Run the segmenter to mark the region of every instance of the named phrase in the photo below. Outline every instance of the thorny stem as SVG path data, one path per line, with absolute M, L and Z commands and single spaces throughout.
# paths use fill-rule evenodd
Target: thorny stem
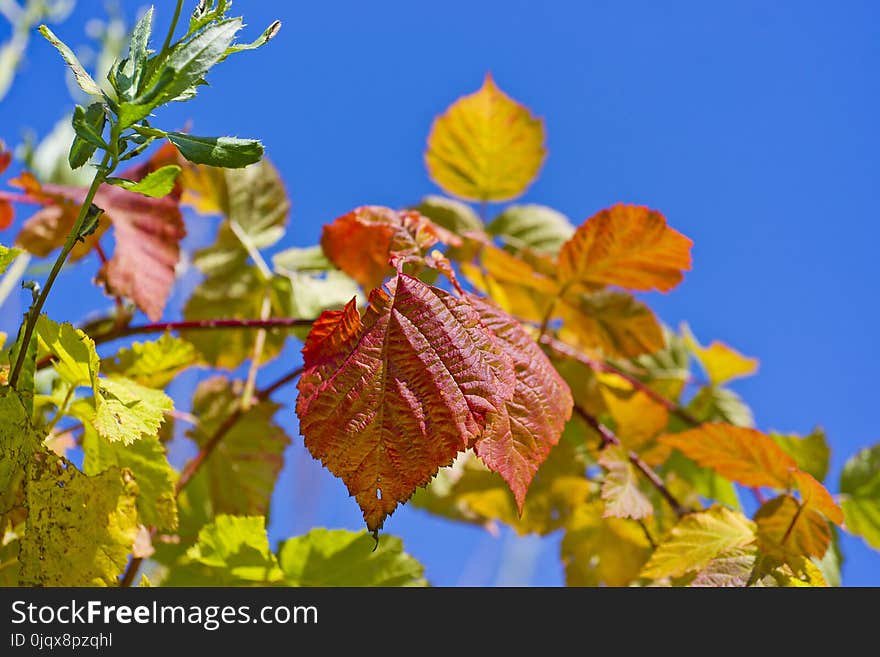
M 193 478 L 200 468 L 217 447 L 223 438 L 235 425 L 244 413 L 240 404 L 217 428 L 192 459 L 183 468 L 175 486 L 175 496 L 178 496 Z M 303 368 L 298 368 L 281 377 L 264 388 L 256 392 L 254 396 L 257 401 L 262 401 L 266 400 L 279 389 L 292 382 L 301 375 Z M 120 587 L 131 587 L 143 560 L 141 557 L 132 557 L 120 582 Z M 155 528 L 150 533 L 155 534 Z
M 83 202 L 75 222 L 60 253 L 57 258 L 37 300 L 28 312 L 25 328 L 22 337 L 22 345 L 9 379 L 9 385 L 15 387 L 18 381 L 33 333 L 38 318 L 54 282 L 64 265 L 69 254 L 76 244 L 78 236 L 98 189 L 112 169 L 108 167 L 112 155 L 108 151 L 100 164 Z
M 639 470 L 669 504 L 677 515 L 681 517 L 693 511 L 681 504 L 669 490 L 662 479 L 636 452 L 629 450 L 627 454 L 628 459 L 635 468 Z M 609 445 L 621 445 L 619 440 L 610 429 L 601 423 L 592 415 L 577 405 L 575 405 L 574 410 L 580 418 L 599 434 L 603 447 Z

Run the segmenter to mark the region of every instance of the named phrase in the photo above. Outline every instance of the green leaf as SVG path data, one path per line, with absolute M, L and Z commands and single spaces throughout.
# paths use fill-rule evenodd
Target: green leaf
M 106 178 L 107 183 L 120 187 L 129 191 L 138 193 L 151 198 L 160 198 L 166 196 L 173 190 L 177 178 L 181 171 L 180 167 L 176 165 L 167 165 L 151 172 L 139 181 L 134 181 L 113 177 Z
M 849 459 L 845 465 L 840 478 L 841 504 L 845 517 L 845 527 L 848 532 L 860 536 L 873 548 L 880 550 L 880 443 L 870 448 L 865 448 Z
M 172 81 L 163 88 L 159 99 L 164 103 L 181 97 L 188 98 L 194 93 L 194 87 L 201 83 L 207 72 L 224 57 L 227 50 L 231 45 L 237 33 L 243 26 L 240 17 L 213 23 L 189 40 L 181 42 L 175 45 L 164 61 L 164 68 L 153 74 L 150 83 L 158 83 L 165 69 L 175 72 Z
M 281 273 L 311 271 L 322 272 L 336 269 L 323 253 L 323 249 L 318 245 L 304 248 L 293 247 L 277 253 L 272 256 L 272 264 L 275 270 Z
M 52 358 L 54 368 L 63 381 L 74 387 L 90 386 L 97 395 L 97 382 L 100 363 L 93 340 L 82 331 L 67 323 L 58 324 L 43 314 L 38 318 L 35 331 L 38 345 L 38 357 L 42 359 L 48 357 Z
M 463 235 L 469 232 L 484 233 L 483 222 L 474 210 L 466 203 L 445 197 L 434 195 L 430 195 L 423 198 L 419 204 L 414 209 L 430 219 L 436 224 L 459 235 Z
M 157 340 L 145 342 L 133 342 L 130 347 L 120 349 L 112 360 L 104 359 L 101 364 L 103 371 L 108 374 L 119 374 L 132 380 L 141 385 L 153 388 L 163 388 L 174 379 L 177 374 L 195 364 L 197 360 L 197 354 L 192 344 L 183 339 L 166 333 Z
M 184 309 L 185 320 L 232 319 L 252 319 L 260 316 L 264 295 L 268 291 L 271 303 L 271 315 L 275 317 L 291 317 L 290 306 L 293 292 L 289 278 L 274 275 L 268 283 L 263 281 L 256 267 L 252 266 L 207 278 L 193 292 Z M 214 367 L 233 370 L 252 357 L 257 329 L 218 329 L 209 331 L 184 331 L 183 335 L 196 349 L 204 362 Z M 280 328 L 267 331 L 261 363 L 268 362 L 280 353 L 291 330 Z
M 4 385 L 0 390 L 0 494 L 11 491 L 15 482 L 20 478 L 24 467 L 30 457 L 42 442 L 43 436 L 34 429 L 30 420 L 30 414 L 15 391 Z M 10 502 L 3 495 L 0 499 L 0 513 L 5 513 Z
M 700 422 L 720 422 L 727 423 L 742 427 L 754 427 L 754 420 L 751 410 L 739 396 L 730 389 L 709 385 L 700 389 L 685 409 Z
M 138 484 L 139 491 L 137 505 L 140 522 L 145 525 L 171 531 L 176 529 L 178 522 L 175 492 L 176 473 L 169 465 L 164 447 L 155 436 L 144 437 L 129 445 L 118 442 L 112 442 L 101 436 L 91 427 L 86 424 L 82 441 L 84 454 L 83 469 L 86 475 L 95 476 L 113 468 L 126 468 L 132 472 Z
M 133 30 L 129 51 L 129 57 L 124 63 L 116 80 L 115 86 L 121 97 L 131 99 L 138 95 L 140 84 L 146 69 L 149 54 L 148 45 L 152 30 L 154 9 L 151 5 L 140 19 Z
M 487 226 L 487 232 L 491 235 L 499 237 L 514 253 L 526 248 L 545 253 L 557 254 L 562 244 L 574 234 L 574 227 L 566 216 L 551 208 L 540 205 L 510 205 Z
M 219 514 L 215 520 L 200 531 L 197 543 L 189 549 L 179 565 L 172 567 L 162 584 L 166 586 L 240 586 L 276 584 L 282 582 L 283 574 L 269 547 L 264 518 L 255 516 L 239 517 Z
M 262 143 L 258 140 L 227 137 L 208 138 L 204 137 L 195 137 L 181 133 L 169 132 L 167 136 L 185 158 L 194 163 L 227 168 L 241 168 L 257 162 L 262 158 L 264 150 Z
M 112 442 L 119 441 L 126 445 L 130 445 L 144 436 L 156 436 L 164 419 L 164 413 L 173 409 L 173 402 L 163 391 L 143 386 L 126 378 L 112 376 L 99 379 L 99 391 L 95 401 L 96 408 L 93 424 L 99 434 Z
M 244 267 L 251 256 L 248 247 L 258 250 L 273 246 L 283 237 L 288 219 L 290 204 L 284 185 L 276 168 L 267 159 L 246 168 L 233 170 L 217 170 L 199 166 L 199 172 L 211 184 L 200 190 L 201 194 L 198 206 L 222 212 L 226 219 L 220 227 L 214 244 L 195 253 L 194 262 L 199 269 L 210 276 L 229 272 Z
M 6 247 L 0 244 L 0 274 L 3 274 L 11 263 L 22 253 L 22 249 Z
M 188 32 L 188 36 L 195 33 L 213 21 L 224 18 L 226 13 L 231 5 L 231 0 L 200 0 L 193 11 L 190 21 Z
M 46 25 L 41 25 L 39 28 L 40 33 L 57 49 L 73 73 L 77 83 L 83 91 L 90 95 L 99 96 L 103 95 L 102 90 L 87 72 L 69 47 L 61 41 L 57 37 Z
M 33 402 L 35 387 L 37 344 L 37 337 L 35 333 L 31 336 L 29 343 L 26 347 L 23 343 L 25 325 L 24 321 L 20 326 L 17 338 L 8 352 L 8 362 L 11 366 L 16 363 L 20 352 L 24 347 L 26 351 L 16 387 L 22 403 L 30 416 L 33 411 Z M 26 314 L 25 319 L 33 312 L 33 305 Z M 37 288 L 33 288 L 35 298 Z M 11 371 L 7 376 L 11 375 Z
M 655 551 L 641 573 L 643 577 L 654 579 L 680 576 L 692 571 L 700 570 L 714 559 L 731 550 L 748 546 L 755 542 L 755 524 L 740 513 L 733 511 L 722 506 L 715 506 L 706 511 L 688 515 L 681 519 Z
M 266 515 L 276 480 L 283 466 L 283 453 L 290 441 L 283 429 L 273 422 L 273 417 L 282 406 L 270 401 L 262 401 L 241 413 L 203 464 L 195 479 L 206 479 L 213 512 L 240 515 L 251 514 Z M 201 382 L 196 390 L 192 405 L 192 412 L 200 421 L 188 434 L 200 447 L 204 446 L 233 413 L 238 413 L 243 385 L 241 381 L 230 382 L 227 378 L 217 376 Z
M 86 110 L 76 104 L 72 119 L 72 125 L 76 134 L 70 148 L 68 159 L 71 169 L 77 169 L 87 163 L 97 148 L 106 148 L 107 146 L 102 137 L 103 130 L 106 120 L 103 103 L 92 103 Z
M 823 481 L 827 475 L 828 471 L 830 455 L 830 449 L 827 443 L 825 432 L 820 428 L 816 428 L 812 433 L 803 437 L 797 435 L 773 433 L 768 434 L 782 449 L 794 459 L 800 469 L 806 471 L 819 481 Z
M 375 586 L 390 587 L 427 585 L 423 575 L 424 568 L 418 561 L 404 552 L 401 538 L 388 535 L 380 536 L 378 546 L 372 536 L 365 531 L 357 532 L 316 528 L 303 536 L 292 538 L 282 543 L 279 550 L 279 561 L 286 583 L 293 586 Z
M 244 51 L 254 50 L 266 44 L 277 35 L 281 28 L 281 21 L 276 20 L 266 28 L 262 34 L 257 39 L 250 43 L 244 44 L 235 44 L 227 49 L 225 56 Z
M 85 476 L 70 462 L 46 451 L 36 454 L 29 466 L 26 487 L 27 522 L 19 557 L 21 564 L 21 586 L 113 586 L 125 567 L 137 532 L 138 524 L 136 502 L 138 487 L 129 471 L 114 468 L 94 477 Z

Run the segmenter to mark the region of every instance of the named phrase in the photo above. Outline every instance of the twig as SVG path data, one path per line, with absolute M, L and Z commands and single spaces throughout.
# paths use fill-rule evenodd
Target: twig
M 631 374 L 609 363 L 591 358 L 553 337 L 544 335 L 539 341 L 558 354 L 574 359 L 597 372 L 613 373 L 628 382 L 635 389 L 645 394 L 657 403 L 661 405 L 684 421 L 693 426 L 698 426 L 703 423 L 674 402 L 668 399 Z
M 628 459 L 633 466 L 642 473 L 673 509 L 676 515 L 680 517 L 692 512 L 689 508 L 681 504 L 666 486 L 662 478 L 634 451 L 628 450 L 627 455 Z M 602 424 L 592 415 L 576 404 L 573 409 L 579 417 L 598 433 L 602 441 L 603 446 L 611 445 L 620 446 L 620 441 L 609 428 Z
M 257 329 L 290 328 L 310 326 L 314 323 L 315 319 L 285 318 L 270 318 L 266 319 L 225 319 L 191 320 L 164 322 L 124 326 L 93 337 L 95 344 L 101 344 L 121 338 L 141 334 L 159 333 L 169 331 L 197 330 L 232 329 Z

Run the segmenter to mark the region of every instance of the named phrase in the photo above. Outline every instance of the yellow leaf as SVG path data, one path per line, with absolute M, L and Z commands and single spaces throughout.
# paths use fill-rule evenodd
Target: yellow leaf
M 540 322 L 559 291 L 559 287 L 552 277 L 553 263 L 548 258 L 533 254 L 522 254 L 518 257 L 491 245 L 486 245 L 481 249 L 480 268 L 470 263 L 461 263 L 461 272 L 480 290 L 486 293 L 508 313 L 519 319 Z
M 747 486 L 763 486 L 782 489 L 789 488 L 793 471 L 797 470 L 796 462 L 771 439 L 758 430 L 721 423 L 705 423 L 696 428 L 676 434 L 668 434 L 658 439 L 661 443 L 677 449 L 703 467 L 711 468 L 724 477 Z
M 561 546 L 561 556 L 565 565 L 566 583 L 570 586 L 625 586 L 637 579 L 640 570 L 650 554 L 650 545 L 643 531 L 634 521 L 617 518 L 603 518 L 603 504 L 596 501 L 580 505 L 569 520 Z
M 740 513 L 731 510 L 723 506 L 715 506 L 706 511 L 685 516 L 671 531 L 662 544 L 658 547 L 642 570 L 641 575 L 646 578 L 657 579 L 668 577 L 676 577 L 701 569 L 714 559 L 732 550 L 745 547 L 755 541 L 755 524 Z
M 596 214 L 578 228 L 572 238 L 560 248 L 558 279 L 565 287 L 614 285 L 632 290 L 650 291 L 654 289 L 665 292 L 670 290 L 682 280 L 684 271 L 691 268 L 690 250 L 692 243 L 690 239 L 668 226 L 665 217 L 660 213 L 641 206 L 617 204 Z
M 722 342 L 714 341 L 707 347 L 702 347 L 693 334 L 687 323 L 681 325 L 681 332 L 686 345 L 698 360 L 712 384 L 721 385 L 737 378 L 751 375 L 757 372 L 759 364 L 758 359 L 747 357 Z
M 666 428 L 668 420 L 668 410 L 643 392 L 634 389 L 632 385 L 617 374 L 609 373 L 596 373 L 599 384 L 599 389 L 606 407 L 615 421 L 615 433 L 624 445 L 631 449 L 639 451 L 650 444 Z
M 564 322 L 559 334 L 560 339 L 582 349 L 599 349 L 609 357 L 632 358 L 643 354 L 649 354 L 661 350 L 666 346 L 662 329 L 653 312 L 644 304 L 635 299 L 632 295 L 617 291 L 601 290 L 593 293 L 567 292 L 555 309 L 556 313 Z
M 653 514 L 653 507 L 649 499 L 639 488 L 638 474 L 629 462 L 626 449 L 619 446 L 608 446 L 599 453 L 598 463 L 607 470 L 602 482 L 601 496 L 605 504 L 604 517 L 643 519 Z
M 527 108 L 509 97 L 497 87 L 488 73 L 481 89 L 470 95 L 460 98 L 435 120 L 429 135 L 425 160 L 431 178 L 448 193 L 472 201 L 506 201 L 521 195 L 537 176 L 546 155 L 543 121 L 533 116 Z

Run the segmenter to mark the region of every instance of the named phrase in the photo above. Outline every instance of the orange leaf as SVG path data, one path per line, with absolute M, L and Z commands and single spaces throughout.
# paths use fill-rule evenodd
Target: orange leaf
M 522 194 L 536 177 L 546 156 L 544 127 L 542 120 L 533 116 L 528 109 L 508 96 L 497 87 L 491 75 L 487 74 L 482 87 L 477 92 L 460 98 L 435 120 L 429 135 L 425 160 L 431 178 L 448 193 L 467 200 L 480 201 L 500 201 L 509 200 Z
M 513 362 L 516 379 L 513 397 L 507 404 L 507 423 L 502 432 L 494 432 L 477 439 L 474 450 L 484 463 L 507 482 L 522 514 L 526 493 L 536 472 L 560 437 L 563 430 L 572 413 L 573 402 L 569 388 L 556 371 L 545 354 L 519 323 L 490 301 L 473 296 L 467 297 L 479 313 L 483 324 L 499 339 L 502 348 Z
M 757 512 L 754 517 L 757 527 L 757 537 L 761 550 L 770 555 L 788 563 L 796 563 L 799 558 L 805 556 L 813 556 L 821 558 L 827 550 L 831 539 L 830 528 L 823 516 L 813 509 L 803 506 L 794 498 L 788 495 L 782 495 L 765 503 Z
M 691 267 L 690 248 L 692 244 L 690 239 L 668 226 L 663 215 L 646 207 L 618 204 L 596 214 L 579 227 L 569 241 L 563 244 L 560 251 L 558 277 L 563 286 L 582 285 L 588 286 L 614 285 L 633 290 L 652 290 L 669 291 L 682 280 L 683 272 Z
M 789 488 L 792 471 L 797 470 L 796 462 L 770 438 L 758 430 L 719 423 L 707 423 L 688 431 L 662 436 L 658 441 L 679 450 L 685 455 L 704 467 L 711 468 L 724 477 L 747 486 L 764 486 L 781 489 Z
M 390 294 L 381 288 L 373 290 L 363 319 L 352 302 L 340 313 L 324 313 L 309 336 L 303 351 L 305 369 L 298 385 L 297 413 L 307 449 L 334 474 L 342 479 L 361 507 L 369 530 L 377 531 L 399 503 L 408 499 L 419 486 L 425 486 L 442 466 L 450 464 L 453 458 L 491 430 L 502 430 L 507 404 L 514 395 L 514 368 L 496 338 L 482 326 L 478 313 L 470 303 L 403 273 L 388 284 Z
M 461 244 L 460 239 L 415 211 L 396 211 L 382 206 L 362 206 L 324 226 L 321 239 L 321 246 L 326 256 L 340 269 L 352 277 L 366 289 L 377 287 L 395 272 L 391 262 L 398 259 L 402 261 L 421 258 L 424 252 L 439 242 L 447 244 Z
M 843 512 L 826 488 L 810 474 L 796 469 L 792 474 L 796 485 L 801 495 L 804 506 L 816 509 L 837 525 L 841 525 L 844 520 Z

